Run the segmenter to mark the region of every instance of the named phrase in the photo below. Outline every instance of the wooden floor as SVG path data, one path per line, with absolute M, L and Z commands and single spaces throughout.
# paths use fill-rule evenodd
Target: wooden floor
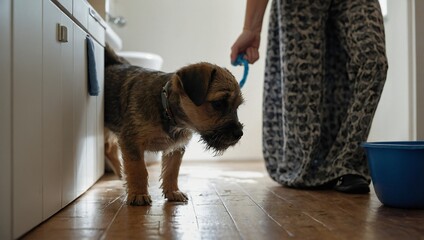
M 183 162 L 180 177 L 180 188 L 189 194 L 189 203 L 175 203 L 164 201 L 159 188 L 159 164 L 150 166 L 150 189 L 154 205 L 147 207 L 138 207 L 124 205 L 125 195 L 123 182 L 110 175 L 106 175 L 86 193 L 63 210 L 25 236 L 24 239 L 233 239 L 382 239 L 424 239 L 424 210 L 407 210 L 384 207 L 378 200 L 373 191 L 368 195 L 348 195 L 329 190 L 323 191 L 314 191 L 298 190 L 282 187 L 271 180 L 266 173 L 263 162 Z

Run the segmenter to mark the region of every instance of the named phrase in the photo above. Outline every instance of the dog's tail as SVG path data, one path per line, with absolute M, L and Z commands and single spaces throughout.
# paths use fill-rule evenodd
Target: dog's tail
M 107 44 L 106 43 L 105 52 L 105 67 L 110 66 L 108 65 L 125 64 L 130 64 L 125 58 L 118 56 L 114 50 Z

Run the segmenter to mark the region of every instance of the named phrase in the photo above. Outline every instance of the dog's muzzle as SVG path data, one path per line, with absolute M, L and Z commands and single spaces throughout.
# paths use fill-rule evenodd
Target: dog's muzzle
M 201 134 L 201 138 L 207 145 L 207 149 L 212 149 L 218 153 L 222 152 L 229 147 L 234 145 L 240 140 L 243 135 L 243 125 L 239 122 L 231 122 L 229 123 L 218 127 Z

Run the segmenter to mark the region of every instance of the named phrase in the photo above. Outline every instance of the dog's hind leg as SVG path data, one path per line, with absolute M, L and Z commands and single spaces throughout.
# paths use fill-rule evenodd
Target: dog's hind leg
M 174 151 L 167 154 L 163 154 L 162 159 L 162 169 L 161 176 L 162 182 L 161 186 L 163 190 L 164 197 L 170 201 L 186 202 L 188 199 L 187 195 L 179 190 L 178 185 L 178 178 L 180 166 L 182 161 L 182 157 L 184 153 L 184 149 L 180 149 Z
M 127 200 L 127 204 L 140 206 L 145 205 L 151 205 L 152 202 L 151 197 L 148 192 L 148 174 L 144 159 L 144 152 L 132 149 L 128 149 L 126 146 L 121 144 L 121 149 L 123 157 L 124 169 L 125 177 L 127 186 L 127 194 L 128 192 Z
M 108 163 L 115 174 L 120 178 L 122 178 L 122 166 L 121 161 L 119 157 L 119 146 L 117 140 L 118 142 L 116 135 L 111 132 L 108 128 L 105 128 L 105 154 L 107 158 Z

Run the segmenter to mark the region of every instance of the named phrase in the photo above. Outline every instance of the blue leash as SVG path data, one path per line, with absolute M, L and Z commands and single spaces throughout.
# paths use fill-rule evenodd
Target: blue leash
M 241 54 L 239 54 L 234 62 L 232 62 L 232 65 L 235 66 L 244 65 L 244 71 L 243 76 L 240 82 L 239 83 L 241 89 L 244 85 L 246 81 L 249 70 L 248 60 L 244 59 L 244 53 Z

